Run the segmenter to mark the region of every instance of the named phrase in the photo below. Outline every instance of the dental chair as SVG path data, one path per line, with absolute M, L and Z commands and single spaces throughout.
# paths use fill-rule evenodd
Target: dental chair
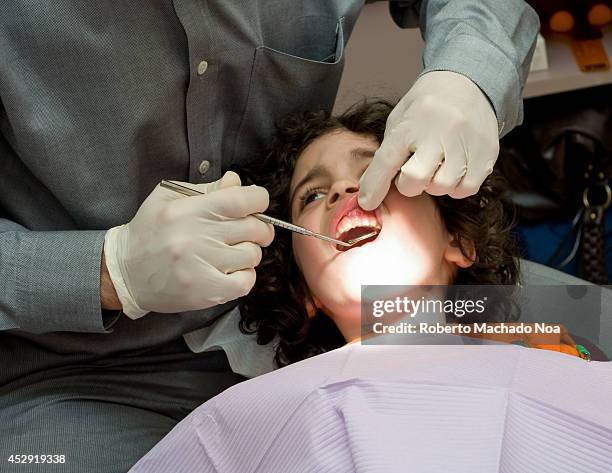
M 555 269 L 538 263 L 523 259 L 520 259 L 521 277 L 522 285 L 592 285 L 592 283 Z
M 591 344 L 589 349 L 605 356 L 603 361 L 612 360 L 612 286 L 596 286 L 589 282 L 535 262 L 520 259 L 521 275 L 521 285 L 525 287 L 531 287 L 530 291 L 538 291 L 532 286 L 547 286 L 551 289 L 550 294 L 563 294 L 557 300 L 551 297 L 546 301 L 547 309 L 541 312 L 536 306 L 527 311 L 533 314 L 551 313 L 555 315 L 556 319 L 549 322 L 562 322 L 578 342 L 586 345 Z M 567 286 L 567 294 L 560 293 L 560 286 Z M 534 306 L 542 301 L 533 301 Z M 595 355 L 594 360 L 599 359 Z

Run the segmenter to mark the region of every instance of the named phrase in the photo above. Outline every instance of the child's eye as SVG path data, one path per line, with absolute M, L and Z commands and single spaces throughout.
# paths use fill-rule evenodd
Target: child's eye
M 323 189 L 307 189 L 304 193 L 300 198 L 300 209 L 302 209 L 307 205 L 316 200 L 324 196 Z

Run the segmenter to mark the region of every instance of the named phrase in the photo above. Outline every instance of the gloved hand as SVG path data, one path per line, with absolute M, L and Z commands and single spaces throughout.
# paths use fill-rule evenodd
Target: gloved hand
M 209 184 L 187 185 L 207 194 L 187 197 L 159 186 L 147 197 L 131 222 L 111 229 L 106 233 L 104 247 L 106 265 L 125 314 L 135 319 L 151 311 L 167 313 L 203 309 L 235 299 L 248 293 L 255 282 L 255 269 L 261 258 L 261 247 L 269 245 L 275 236 L 272 226 L 257 219 L 249 214 L 265 211 L 269 203 L 269 194 L 264 188 L 256 186 L 243 187 L 236 173 L 228 172 L 219 180 Z
M 471 80 L 460 74 L 446 71 L 434 71 L 425 74 L 418 79 L 410 90 L 399 102 L 388 117 L 384 138 L 371 163 L 362 176 L 360 183 L 359 205 L 368 211 L 376 208 L 386 196 L 393 178 L 400 193 L 409 196 L 419 195 L 424 191 L 432 195 L 448 194 L 454 198 L 462 198 L 475 194 L 486 177 L 491 173 L 499 151 L 499 136 L 496 115 L 486 96 Z

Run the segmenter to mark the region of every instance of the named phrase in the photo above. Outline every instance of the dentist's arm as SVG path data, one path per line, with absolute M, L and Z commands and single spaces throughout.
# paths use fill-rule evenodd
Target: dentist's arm
M 35 333 L 58 331 L 89 332 L 105 332 L 100 301 L 100 264 L 105 231 L 32 231 L 9 219 L 0 209 L 0 331 L 14 329 Z
M 258 220 L 249 214 L 264 211 L 268 205 L 268 195 L 265 189 L 254 186 L 242 187 L 236 173 L 227 173 L 221 181 L 193 186 L 208 195 L 187 198 L 158 186 L 144 202 L 131 222 L 107 231 L 31 231 L 5 218 L 0 218 L 0 330 L 17 329 L 34 333 L 58 331 L 85 332 L 105 332 L 101 309 L 121 309 L 130 317 L 137 318 L 150 311 L 173 312 L 202 309 L 240 297 L 250 290 L 255 280 L 255 268 L 261 259 L 261 248 L 272 241 L 274 232 L 271 226 Z
M 373 209 L 381 203 L 394 178 L 399 191 L 408 196 L 417 195 L 424 191 L 434 195 L 448 194 L 456 199 L 475 194 L 497 160 L 500 134 L 506 133 L 522 121 L 521 91 L 526 80 L 539 23 L 536 13 L 522 0 L 403 0 L 390 2 L 391 13 L 400 26 L 414 26 L 419 15 L 422 34 L 425 40 L 424 71 L 409 91 L 399 102 L 389 117 L 383 142 L 361 180 L 359 204 L 366 209 Z
M 105 255 L 103 250 L 102 254 L 100 268 L 100 304 L 102 309 L 111 310 L 122 310 L 122 305 L 114 286 L 107 267 Z

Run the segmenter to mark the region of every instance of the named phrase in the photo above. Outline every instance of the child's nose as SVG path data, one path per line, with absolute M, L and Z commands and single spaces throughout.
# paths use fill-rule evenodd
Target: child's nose
M 340 181 L 333 184 L 329 194 L 328 202 L 330 206 L 345 197 L 346 195 L 356 193 L 359 191 L 358 183 L 351 181 Z

